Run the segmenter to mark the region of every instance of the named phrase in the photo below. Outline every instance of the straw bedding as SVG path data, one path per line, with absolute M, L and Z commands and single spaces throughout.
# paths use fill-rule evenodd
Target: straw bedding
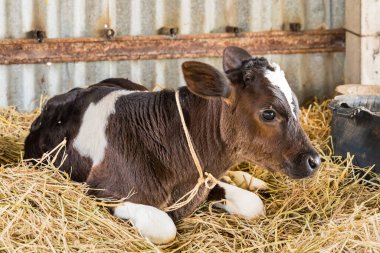
M 29 114 L 17 112 L 14 108 L 2 108 L 0 112 L 0 251 L 11 252 L 154 252 L 349 252 L 380 252 L 380 191 L 375 189 L 373 181 L 362 184 L 363 178 L 353 176 L 352 156 L 344 160 L 332 156 L 329 146 L 329 123 L 331 115 L 325 103 L 316 103 L 302 110 L 301 120 L 304 128 L 323 157 L 324 162 L 320 170 L 313 178 L 297 181 L 289 179 L 282 175 L 273 174 L 249 164 L 243 164 L 234 169 L 244 170 L 269 183 L 270 189 L 258 192 L 264 200 L 267 211 L 267 216 L 251 222 L 211 208 L 211 203 L 205 203 L 191 216 L 178 223 L 178 236 L 172 244 L 156 246 L 138 235 L 128 222 L 115 218 L 95 200 L 86 195 L 86 186 L 71 181 L 46 161 L 41 165 L 34 167 L 20 160 L 23 140 L 27 134 L 30 123 L 38 115 L 38 111 Z

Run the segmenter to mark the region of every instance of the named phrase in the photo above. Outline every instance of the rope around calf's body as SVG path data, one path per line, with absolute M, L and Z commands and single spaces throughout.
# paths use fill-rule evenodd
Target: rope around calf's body
M 178 111 L 180 116 L 181 122 L 182 127 L 185 134 L 186 140 L 193 160 L 199 175 L 197 183 L 192 190 L 188 192 L 179 199 L 172 205 L 163 210 L 167 212 L 176 210 L 186 205 L 196 196 L 198 192 L 200 187 L 204 184 L 206 188 L 211 189 L 218 183 L 217 179 L 210 173 L 204 172 L 199 160 L 196 154 L 189 132 L 188 128 L 187 128 L 182 109 L 179 98 L 179 90 L 176 90 L 175 94 L 175 98 Z

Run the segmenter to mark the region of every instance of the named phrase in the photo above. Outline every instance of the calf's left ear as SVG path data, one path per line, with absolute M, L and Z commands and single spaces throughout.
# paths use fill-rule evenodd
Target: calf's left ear
M 197 95 L 204 97 L 222 97 L 227 98 L 230 96 L 231 90 L 230 82 L 225 76 L 225 75 L 213 67 L 207 64 L 199 62 L 193 61 L 189 61 L 182 64 L 182 69 L 184 76 L 184 78 L 190 91 Z

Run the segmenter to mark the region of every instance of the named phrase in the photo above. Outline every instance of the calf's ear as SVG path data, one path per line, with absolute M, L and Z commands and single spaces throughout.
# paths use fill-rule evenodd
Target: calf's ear
M 231 88 L 229 80 L 225 76 L 225 75 L 213 67 L 207 64 L 199 62 L 193 61 L 187 61 L 182 64 L 182 69 L 184 76 L 184 78 L 190 91 L 197 95 L 204 97 L 221 97 L 228 98 L 231 92 Z
M 244 60 L 248 60 L 252 58 L 252 56 L 245 50 L 241 48 L 232 46 L 228 46 L 230 47 L 225 48 L 223 54 L 223 66 L 224 72 L 227 72 L 234 69 L 240 68 Z

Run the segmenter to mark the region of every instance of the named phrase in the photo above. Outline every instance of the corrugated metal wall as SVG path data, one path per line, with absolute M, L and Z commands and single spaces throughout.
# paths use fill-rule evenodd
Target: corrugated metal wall
M 339 28 L 344 26 L 344 0 L 155 0 L 0 0 L 0 39 L 12 39 L 25 38 L 28 31 L 35 30 L 45 30 L 48 38 L 77 37 L 98 37 L 105 25 L 116 30 L 116 36 L 157 34 L 157 30 L 162 27 L 178 27 L 181 34 L 198 33 L 223 32 L 226 25 L 238 26 L 245 31 L 258 31 L 281 30 L 290 22 L 300 22 L 303 29 Z M 165 87 L 176 87 L 184 84 L 179 65 L 187 59 L 180 60 L 158 60 L 103 62 L 21 65 L 0 65 L 0 106 L 15 105 L 21 110 L 30 110 L 35 107 L 41 94 L 54 95 L 68 90 L 76 86 L 88 85 L 109 77 L 125 77 L 152 88 L 156 84 Z M 334 87 L 343 82 L 344 53 L 318 53 L 316 54 L 268 55 L 267 57 L 278 63 L 284 70 L 291 85 L 301 99 L 315 95 L 320 96 L 332 93 Z M 214 58 L 197 59 L 221 68 L 221 59 Z

